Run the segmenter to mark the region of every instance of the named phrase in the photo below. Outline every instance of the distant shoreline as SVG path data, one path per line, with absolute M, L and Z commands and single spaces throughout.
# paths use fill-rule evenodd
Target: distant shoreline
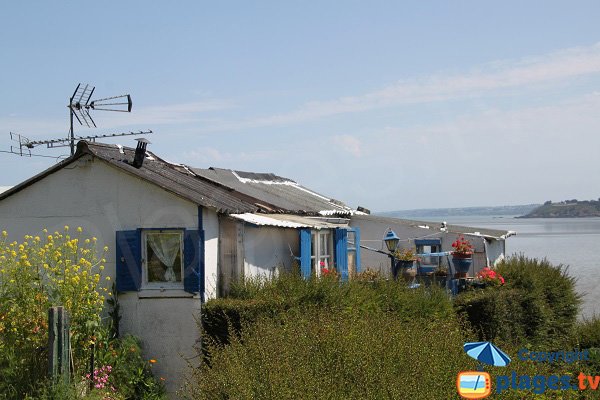
M 528 214 L 532 211 L 541 206 L 540 204 L 529 204 L 527 205 L 504 206 L 484 207 L 445 208 L 425 209 L 401 210 L 394 211 L 376 212 L 373 214 L 391 217 L 402 218 L 444 217 L 460 217 L 481 216 L 500 217 L 504 216 L 513 218 L 516 216 L 522 216 Z

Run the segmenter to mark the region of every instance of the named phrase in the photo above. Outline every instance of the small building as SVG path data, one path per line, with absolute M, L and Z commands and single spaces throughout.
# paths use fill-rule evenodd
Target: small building
M 463 237 L 471 242 L 474 248 L 472 269 L 468 275 L 473 276 L 485 266 L 493 266 L 505 258 L 506 253 L 505 240 L 516 233 L 510 231 L 476 228 L 421 221 L 408 220 L 360 213 L 355 213 L 351 218 L 350 226 L 359 228 L 361 233 L 361 244 L 376 250 L 384 250 L 382 239 L 387 229 L 392 229 L 401 239 L 398 247 L 416 249 L 417 253 L 447 252 L 452 251 L 452 244 L 456 239 Z M 365 268 L 370 268 L 384 273 L 390 270 L 390 259 L 386 255 L 373 251 L 362 251 L 361 265 Z M 448 267 L 448 259 L 443 257 L 431 257 L 423 262 L 430 264 L 437 263 L 442 267 Z
M 319 275 L 323 268 L 335 268 L 345 280 L 365 266 L 386 270 L 387 258 L 363 247 L 380 247 L 382 235 L 389 226 L 403 238 L 430 241 L 421 243 L 425 246 L 436 245 L 430 240 L 439 240 L 440 248 L 445 250 L 459 233 L 476 239 L 477 255 L 486 259 L 481 266 L 495 262 L 503 256 L 505 232 L 449 227 L 446 231 L 409 221 L 378 217 L 355 211 L 342 202 L 315 192 L 289 179 L 272 174 L 255 173 L 213 168 L 197 169 L 164 160 L 141 145 L 135 148 L 80 141 L 74 155 L 0 194 L 0 229 L 7 230 L 14 240 L 43 230 L 61 230 L 63 226 L 81 227 L 97 239 L 98 246 L 109 246 L 105 272 L 116 281 L 122 311 L 121 332 L 133 334 L 141 338 L 146 357 L 159 360 L 154 370 L 166 379 L 168 392 L 174 392 L 179 386 L 187 361 L 196 355 L 194 347 L 199 339 L 198 318 L 201 304 L 208 299 L 227 294 L 232 281 L 243 276 L 271 276 L 283 270 L 290 271 L 297 263 L 303 276 Z

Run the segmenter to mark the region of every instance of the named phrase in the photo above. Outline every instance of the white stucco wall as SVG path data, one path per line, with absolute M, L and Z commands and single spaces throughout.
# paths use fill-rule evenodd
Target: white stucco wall
M 61 231 L 66 224 L 74 231 L 77 226 L 83 227 L 86 234 L 97 237 L 100 250 L 105 245 L 109 247 L 105 272 L 115 278 L 115 231 L 141 228 L 163 228 L 174 227 L 198 229 L 197 206 L 138 178 L 127 174 L 99 160 L 93 160 L 86 155 L 86 160 L 77 161 L 5 199 L 0 202 L 0 229 L 8 231 L 11 239 L 21 239 L 24 234 L 40 234 L 43 228 Z M 171 298 L 153 298 L 153 292 L 124 292 L 120 297 L 123 313 L 121 329 L 123 333 L 131 333 L 141 338 L 145 357 L 158 360 L 153 368 L 158 376 L 166 378 L 167 388 L 171 392 L 178 388 L 181 375 L 187 364 L 183 357 L 195 356 L 193 348 L 200 336 L 196 321 L 200 308 L 200 298 L 190 298 L 188 293 L 167 291 L 157 294 Z M 208 279 L 216 273 L 218 221 L 215 212 L 204 209 L 203 216 L 205 234 L 207 241 L 205 252 Z M 175 297 L 182 294 L 186 297 Z
M 263 226 L 257 227 L 252 225 L 246 224 L 244 228 L 244 272 L 245 276 L 271 276 L 275 271 L 281 267 L 288 271 L 292 270 L 291 269 L 293 257 L 290 253 L 290 247 L 296 256 L 299 256 L 299 235 L 298 230 L 294 229 Z
M 432 226 L 428 229 L 410 226 L 402 223 L 394 223 L 388 220 L 384 222 L 359 216 L 351 218 L 350 226 L 359 227 L 361 231 L 361 244 L 379 250 L 387 251 L 383 242 L 383 238 L 389 227 L 401 238 L 400 247 L 414 248 L 414 239 L 418 238 L 429 239 L 437 238 L 441 239 L 442 251 L 452 251 L 451 245 L 458 237 L 463 236 L 470 240 L 475 250 L 473 270 L 470 274 L 474 274 L 487 265 L 484 254 L 484 237 L 473 235 L 463 235 L 455 233 L 447 233 L 439 230 L 439 226 Z M 389 256 L 361 248 L 361 271 L 370 268 L 385 273 L 389 273 L 391 268 Z M 492 264 L 502 255 L 499 249 L 504 249 L 504 241 L 491 240 L 488 244 L 488 257 Z M 442 266 L 447 262 L 442 260 Z
M 494 265 L 498 264 L 500 261 L 504 260 L 506 256 L 505 251 L 505 247 L 506 241 L 497 241 L 493 240 L 487 242 L 487 247 L 488 257 L 490 260 L 490 264 Z

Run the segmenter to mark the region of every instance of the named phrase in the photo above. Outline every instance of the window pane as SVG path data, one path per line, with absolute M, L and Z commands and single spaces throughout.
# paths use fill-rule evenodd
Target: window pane
M 179 232 L 171 233 L 159 233 L 149 232 L 146 237 L 146 251 L 147 279 L 149 283 L 158 282 L 182 282 L 181 239 L 181 235 Z
M 353 277 L 356 273 L 356 252 L 352 250 L 349 250 L 347 254 L 348 256 L 348 272 L 350 277 Z
M 320 249 L 319 255 L 321 256 L 325 256 L 329 254 L 328 243 L 329 245 L 329 236 L 327 233 L 323 233 L 319 235 L 320 239 Z

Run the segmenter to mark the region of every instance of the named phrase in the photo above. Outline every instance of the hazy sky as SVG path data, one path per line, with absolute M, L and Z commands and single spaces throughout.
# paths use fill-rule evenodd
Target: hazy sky
M 146 129 L 155 130 L 148 149 L 169 160 L 199 167 L 213 166 L 251 171 L 276 173 L 355 207 L 359 205 L 378 211 L 417 208 L 497 205 L 600 198 L 600 1 L 442 1 L 436 2 L 322 1 L 174 1 L 103 1 L 89 2 L 5 1 L 0 8 L 0 150 L 10 150 L 9 132 L 16 132 L 34 140 L 66 137 L 68 129 L 68 100 L 78 82 L 95 84 L 97 97 L 131 93 L 134 105 L 132 114 L 94 112 L 97 130 L 76 126 L 76 134 L 87 135 Z M 0 185 L 14 185 L 52 165 L 56 158 L 23 158 L 0 152 Z M 38 148 L 33 152 L 57 158 L 69 150 Z M 107 142 L 135 146 L 133 136 Z

